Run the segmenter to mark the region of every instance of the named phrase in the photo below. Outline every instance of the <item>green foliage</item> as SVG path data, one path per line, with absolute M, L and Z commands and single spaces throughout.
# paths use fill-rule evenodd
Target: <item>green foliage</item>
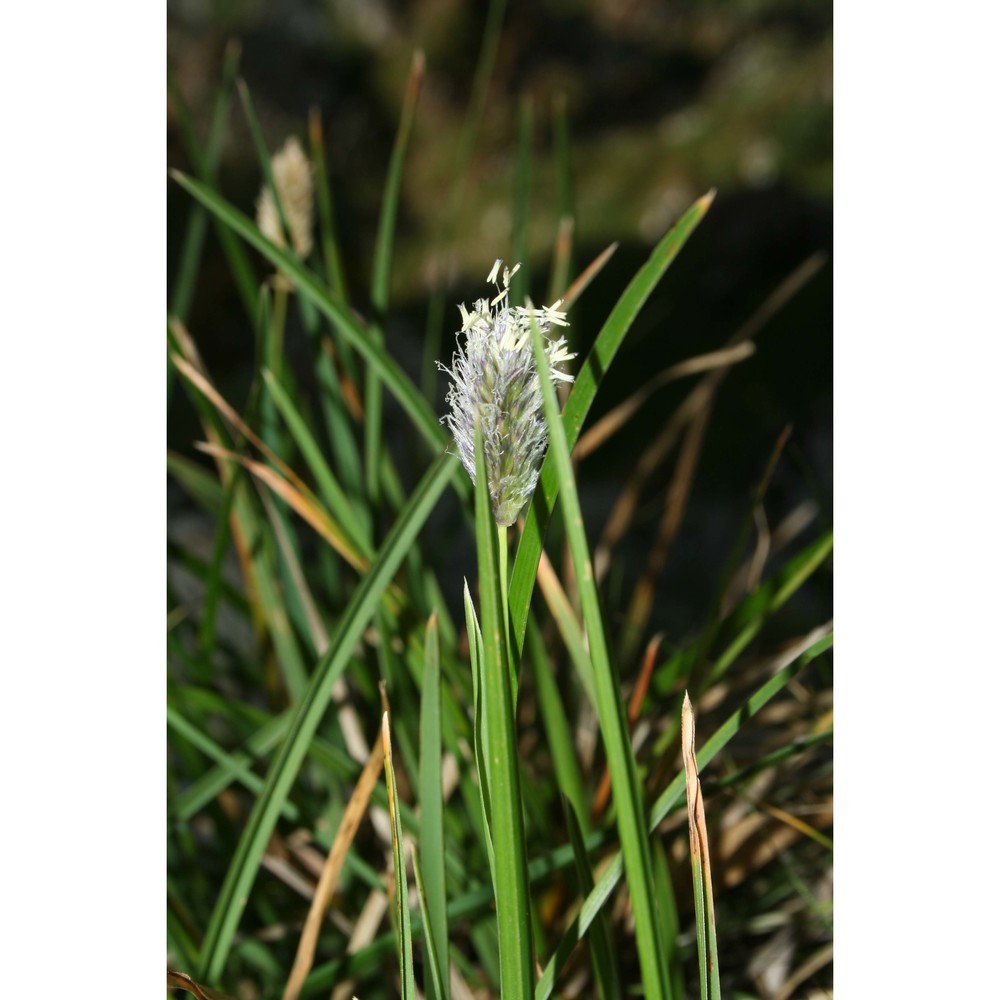
M 346 853 L 303 996 L 321 995 L 340 982 L 364 999 L 417 995 L 449 1000 L 453 976 L 507 998 L 552 996 L 562 974 L 589 977 L 585 992 L 608 998 L 641 989 L 650 998 L 674 997 L 697 981 L 690 888 L 673 870 L 671 847 L 685 831 L 665 822 L 680 806 L 685 781 L 676 756 L 681 693 L 690 686 L 705 739 L 699 752 L 710 835 L 717 810 L 766 772 L 784 811 L 802 788 L 796 775 L 823 772 L 833 719 L 812 719 L 808 690 L 828 691 L 832 625 L 806 601 L 806 624 L 783 613 L 829 568 L 833 534 L 816 529 L 774 556 L 732 596 L 736 570 L 746 562 L 746 531 L 717 571 L 718 594 L 641 681 L 631 661 L 614 659 L 627 601 L 598 575 L 573 452 L 603 381 L 642 310 L 712 205 L 712 194 L 697 200 L 623 286 L 602 290 L 615 302 L 576 368 L 576 378 L 563 404 L 546 374 L 546 352 L 536 329 L 534 342 L 550 443 L 535 493 L 514 530 L 515 557 L 508 567 L 508 533 L 493 522 L 477 433 L 478 489 L 450 451 L 433 398 L 410 377 L 388 336 L 393 249 L 423 62 L 416 59 L 385 184 L 369 296 L 350 301 L 342 264 L 355 249 L 339 245 L 318 117 L 310 122 L 311 153 L 321 232 L 317 252 L 304 260 L 271 242 L 219 187 L 216 169 L 238 64 L 234 49 L 229 52 L 204 149 L 174 84 L 170 90 L 198 176 L 173 175 L 192 203 L 167 329 L 170 372 L 193 406 L 212 465 L 189 452 L 168 454 L 168 474 L 208 529 L 208 543 L 171 538 L 168 646 L 168 947 L 173 967 L 232 995 L 240 978 L 256 981 L 261 996 L 281 996 L 315 879 L 314 856 L 330 851 L 375 736 L 383 732 L 386 772 Z M 210 331 L 185 328 L 208 221 L 214 224 L 246 314 L 247 342 L 261 329 L 264 365 L 247 401 L 225 400 L 196 347 Z M 521 105 L 514 208 L 516 244 L 528 248 L 535 110 L 527 98 Z M 573 216 L 569 118 L 560 105 L 554 154 L 563 216 Z M 240 101 L 286 231 L 288 224 L 249 91 L 240 84 Z M 583 249 L 568 243 L 555 251 L 551 286 L 563 290 Z M 717 906 L 720 947 L 737 933 L 733 906 Z M 493 4 L 481 66 L 492 58 L 502 4 Z M 570 296 L 571 309 L 593 283 L 610 282 L 597 265 Z M 537 260 L 517 277 L 527 292 L 544 285 Z M 466 132 L 473 142 L 486 84 L 478 84 Z M 390 434 L 383 390 L 401 413 L 403 432 Z M 368 926 L 360 920 L 391 897 L 391 916 Z M 257 254 L 272 269 L 263 294 L 253 275 Z M 813 859 L 829 865 L 828 840 L 808 839 Z M 455 565 L 478 566 L 478 587 L 465 586 Z M 778 722 L 757 717 L 775 699 L 785 708 Z M 737 980 L 722 946 L 721 984 Z M 743 524 L 768 498 L 761 488 Z M 726 872 L 726 858 L 713 854 L 714 871 Z M 599 792 L 607 770 L 611 799 Z

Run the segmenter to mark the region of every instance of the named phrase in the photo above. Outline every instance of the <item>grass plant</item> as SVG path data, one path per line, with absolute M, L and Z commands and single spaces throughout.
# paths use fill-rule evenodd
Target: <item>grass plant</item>
M 516 364 L 519 390 L 498 403 L 480 383 L 462 397 L 471 408 L 467 433 L 442 424 L 445 378 L 412 377 L 391 331 L 393 252 L 425 60 L 415 55 L 384 187 L 368 295 L 348 286 L 344 265 L 357 251 L 337 230 L 322 122 L 314 111 L 305 142 L 318 209 L 315 238 L 299 245 L 234 46 L 227 51 L 208 135 L 201 140 L 173 80 L 167 81 L 195 173 L 171 172 L 191 206 L 167 322 L 170 406 L 189 406 L 201 430 L 183 451 L 168 453 L 168 474 L 207 529 L 207 545 L 172 537 L 168 591 L 168 987 L 204 997 L 501 997 L 542 1000 L 556 993 L 617 997 L 641 991 L 652 1000 L 748 990 L 745 941 L 755 910 L 736 895 L 766 892 L 773 912 L 830 922 L 803 877 L 781 878 L 761 836 L 738 839 L 740 823 L 781 830 L 782 864 L 820 877 L 831 865 L 829 777 L 832 622 L 814 599 L 806 628 L 783 611 L 831 568 L 832 533 L 801 524 L 761 559 L 759 525 L 775 466 L 785 460 L 786 434 L 764 467 L 718 565 L 716 595 L 685 633 L 652 641 L 656 586 L 685 504 L 664 514 L 664 544 L 628 592 L 609 583 L 648 480 L 677 441 L 680 454 L 671 490 L 687 498 L 723 379 L 735 364 L 753 364 L 752 329 L 673 364 L 597 427 L 588 421 L 600 389 L 641 313 L 712 206 L 714 191 L 693 202 L 620 289 L 607 287 L 611 246 L 577 273 L 569 114 L 557 106 L 553 155 L 559 203 L 550 274 L 540 259 L 511 274 L 484 327 Z M 243 309 L 248 344 L 258 337 L 257 371 L 244 399 L 223 392 L 197 347 L 208 331 L 188 327 L 208 225 L 214 225 Z M 599 535 L 585 501 L 589 475 L 579 458 L 635 427 L 646 401 L 661 385 L 693 377 L 701 381 L 677 410 L 670 440 L 652 434 L 636 479 L 621 484 L 617 520 Z M 241 106 L 281 228 L 272 239 L 220 187 L 217 169 L 228 115 Z M 519 107 L 512 192 L 513 244 L 525 254 L 538 156 L 539 111 L 526 96 Z M 493 3 L 442 243 L 454 226 L 483 106 L 503 3 Z M 545 324 L 576 319 L 597 284 L 615 302 L 590 343 L 569 327 L 575 360 Z M 534 311 L 526 296 L 550 287 L 563 304 Z M 454 315 L 429 291 L 429 330 Z M 691 702 L 708 737 L 695 755 Z M 519 481 L 504 493 L 494 463 Z M 690 842 L 682 819 L 685 787 L 690 808 Z M 504 342 L 516 314 L 523 334 Z

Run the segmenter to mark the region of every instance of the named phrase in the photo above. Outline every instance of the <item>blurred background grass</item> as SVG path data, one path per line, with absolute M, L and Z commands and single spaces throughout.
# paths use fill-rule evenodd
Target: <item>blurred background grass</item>
M 598 416 L 668 365 L 722 345 L 796 266 L 818 251 L 831 260 L 763 329 L 754 359 L 731 372 L 708 430 L 684 524 L 658 585 L 654 625 L 682 631 L 707 598 L 725 551 L 719 518 L 739 517 L 784 425 L 794 430 L 768 499 L 772 523 L 806 502 L 816 505 L 822 526 L 832 523 L 832 4 L 755 0 L 726 3 L 593 0 L 499 5 L 502 21 L 484 115 L 453 227 L 445 219 L 461 157 L 460 144 L 487 17 L 487 5 L 445 0 L 411 2 L 169 2 L 167 60 L 204 136 L 226 44 L 233 37 L 242 43 L 241 72 L 252 93 L 269 148 L 276 150 L 290 133 L 305 138 L 307 110 L 318 107 L 325 127 L 326 152 L 347 279 L 355 303 L 366 299 L 380 198 L 413 49 L 425 49 L 427 69 L 406 166 L 393 266 L 389 335 L 398 359 L 418 381 L 429 294 L 446 287 L 445 329 L 458 328 L 456 302 L 475 298 L 496 255 L 510 259 L 519 103 L 531 99 L 534 123 L 527 264 L 534 298 L 543 300 L 557 225 L 553 106 L 566 100 L 577 223 L 573 261 L 579 269 L 613 240 L 622 244 L 572 325 L 576 345 L 589 345 L 615 298 L 656 241 L 698 195 L 717 187 L 714 207 L 640 318 L 595 404 Z M 206 362 L 228 398 L 244 399 L 253 374 L 253 340 L 211 228 L 189 319 Z M 656 393 L 630 426 L 585 465 L 584 507 L 603 523 L 614 489 L 690 388 L 683 381 Z M 262 181 L 245 119 L 231 113 L 218 182 L 232 203 L 251 214 Z M 635 570 L 653 542 L 669 468 L 653 475 L 622 553 L 622 574 Z M 168 186 L 168 258 L 171 283 L 190 203 L 182 191 Z M 193 411 L 179 397 L 171 406 L 168 446 L 186 452 L 197 433 Z M 168 104 L 168 165 L 191 172 L 174 114 Z M 440 356 L 447 361 L 454 345 L 447 333 Z M 437 380 L 438 412 L 443 412 L 444 379 Z

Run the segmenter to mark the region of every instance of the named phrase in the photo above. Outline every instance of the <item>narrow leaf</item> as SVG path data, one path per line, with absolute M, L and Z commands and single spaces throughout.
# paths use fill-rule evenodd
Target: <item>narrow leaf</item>
M 283 993 L 282 1000 L 297 1000 L 313 963 L 323 919 L 332 898 L 349 849 L 368 810 L 379 772 L 385 766 L 381 735 L 373 747 L 367 762 L 348 801 L 320 876 L 301 935 L 292 970 Z
M 343 304 L 336 300 L 324 289 L 319 281 L 294 255 L 270 242 L 246 216 L 231 206 L 205 185 L 177 171 L 172 171 L 171 176 L 233 231 L 259 251 L 294 282 L 296 289 L 334 323 L 345 338 L 376 370 L 385 384 L 395 396 L 433 450 L 438 451 L 445 443 L 445 435 L 431 407 L 399 366 L 380 345 L 373 343 L 368 331 Z
M 286 738 L 270 766 L 263 791 L 255 803 L 238 844 L 206 932 L 200 964 L 201 975 L 214 983 L 219 979 L 268 840 L 316 730 L 330 703 L 329 692 L 332 684 L 348 664 L 356 644 L 374 614 L 382 594 L 455 471 L 456 459 L 446 455 L 440 457 L 425 475 L 389 533 L 374 563 L 355 591 L 331 640 L 329 651 L 314 668 L 306 695 L 299 701 Z
M 416 1000 L 416 988 L 414 975 L 412 941 L 404 848 L 399 817 L 398 798 L 393 765 L 388 712 L 384 712 L 382 719 L 382 737 L 392 841 L 392 850 L 395 879 L 395 902 L 397 945 L 400 970 L 402 1000 Z
M 428 943 L 430 962 L 443 978 L 444 986 L 439 990 L 433 983 L 425 992 L 439 1000 L 450 1000 L 450 983 L 448 977 L 448 935 L 445 884 L 442 770 L 441 697 L 440 656 L 436 613 L 431 615 L 426 632 L 423 681 L 421 686 L 419 787 L 420 827 L 419 841 L 424 862 L 422 875 L 426 896 Z M 435 944 L 432 950 L 430 943 L 431 938 Z
M 735 712 L 721 725 L 703 747 L 697 758 L 699 769 L 707 766 L 746 723 L 751 717 L 755 715 L 817 656 L 829 649 L 834 641 L 831 633 L 818 640 L 799 654 L 765 683 Z M 546 966 L 535 990 L 535 1000 L 546 1000 L 551 996 L 557 976 L 575 946 L 583 937 L 602 907 L 607 902 L 624 873 L 623 856 L 618 852 L 607 867 Z M 648 830 L 650 834 L 674 810 L 684 792 L 685 778 L 682 772 L 670 783 L 653 804 Z
M 604 1000 L 615 1000 L 622 995 L 618 977 L 610 924 L 605 914 L 601 913 L 597 917 L 589 932 L 587 939 L 599 995 Z M 586 898 L 594 889 L 593 877 L 589 864 L 579 817 L 568 800 L 563 797 L 563 804 L 581 892 Z
M 630 742 L 620 682 L 609 655 L 568 445 L 559 412 L 541 333 L 533 321 L 532 341 L 549 432 L 549 457 L 553 460 L 559 482 L 559 493 L 570 551 L 579 588 L 584 621 L 593 666 L 598 717 L 609 766 L 618 827 L 626 868 L 636 927 L 636 938 L 645 993 L 655 1000 L 665 1000 L 672 995 L 665 962 L 666 942 L 652 891 L 653 881 L 652 866 L 637 770 Z
M 374 341 L 380 345 L 384 343 L 384 328 L 388 303 L 395 230 L 403 175 L 403 168 L 425 65 L 423 53 L 418 50 L 413 57 L 403 102 L 400 122 L 387 175 L 376 240 L 372 279 L 372 304 L 375 316 L 370 333 Z M 378 500 L 383 447 L 382 404 L 379 372 L 369 365 L 365 380 L 365 416 L 364 429 L 366 489 L 373 502 Z
M 424 880 L 416 848 L 413 848 L 412 858 L 426 947 L 426 956 L 425 960 L 428 972 L 425 978 L 424 991 L 428 997 L 443 997 L 450 996 L 450 981 L 447 974 L 447 939 L 440 937 L 440 927 L 436 928 L 431 916 Z M 442 969 L 442 952 L 444 957 L 444 973 Z
M 682 729 L 681 746 L 684 769 L 696 921 L 696 930 L 702 1000 L 721 1000 L 711 872 L 704 804 L 696 759 L 694 715 L 689 696 L 686 691 L 682 709 Z
M 562 415 L 562 425 L 570 450 L 577 440 L 599 385 L 639 311 L 685 243 L 708 211 L 714 197 L 712 191 L 697 201 L 654 249 L 649 259 L 632 280 L 607 319 L 575 380 Z M 522 647 L 527 614 L 544 536 L 554 507 L 559 484 L 554 459 L 550 453 L 543 462 L 534 496 L 529 508 L 514 564 L 510 587 L 510 606 L 513 629 L 512 640 L 517 649 Z

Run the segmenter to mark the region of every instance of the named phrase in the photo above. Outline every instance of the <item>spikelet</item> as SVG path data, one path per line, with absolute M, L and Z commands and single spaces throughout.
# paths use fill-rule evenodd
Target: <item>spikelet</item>
M 314 200 L 311 166 L 297 138 L 289 136 L 283 148 L 272 156 L 271 168 L 292 239 L 294 251 L 302 259 L 307 257 L 312 247 L 313 204 Z M 269 185 L 264 183 L 256 204 L 257 224 L 264 235 L 279 246 L 285 247 L 286 243 L 277 207 Z

